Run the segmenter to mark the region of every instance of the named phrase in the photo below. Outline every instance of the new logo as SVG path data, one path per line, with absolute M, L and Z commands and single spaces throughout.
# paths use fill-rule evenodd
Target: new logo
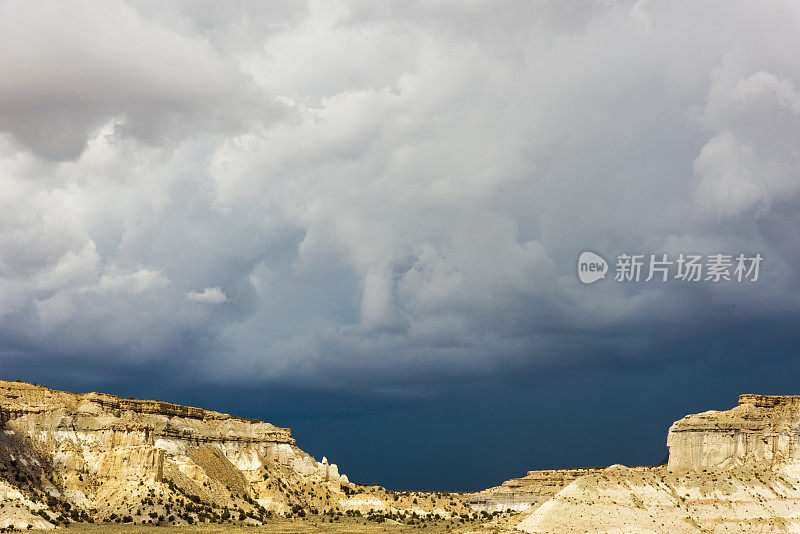
M 608 264 L 605 259 L 595 253 L 588 251 L 583 251 L 578 258 L 578 276 L 581 282 L 585 284 L 590 284 L 604 278 L 608 270 Z

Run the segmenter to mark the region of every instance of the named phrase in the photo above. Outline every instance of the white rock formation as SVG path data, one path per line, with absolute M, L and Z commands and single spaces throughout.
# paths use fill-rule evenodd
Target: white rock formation
M 746 394 L 740 395 L 738 407 L 725 411 L 710 411 L 687 416 L 676 422 L 670 428 L 667 443 L 669 450 L 669 467 L 674 468 L 721 467 L 730 468 L 745 466 L 774 467 L 792 464 L 800 464 L 800 396 L 775 396 Z
M 631 469 L 615 466 L 580 477 L 526 516 L 516 527 L 520 531 L 542 534 L 558 534 L 574 532 L 635 533 L 775 533 L 800 532 L 800 396 L 741 395 L 737 407 L 727 411 L 710 411 L 687 416 L 673 424 L 668 435 L 669 461 L 667 466 Z

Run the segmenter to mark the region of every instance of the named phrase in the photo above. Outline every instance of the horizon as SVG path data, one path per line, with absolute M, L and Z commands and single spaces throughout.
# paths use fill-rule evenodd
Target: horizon
M 683 411 L 672 409 L 676 416 L 658 415 L 658 410 L 640 407 L 639 412 L 650 413 L 654 418 L 647 427 L 645 435 L 649 438 L 650 449 L 640 451 L 642 440 L 612 444 L 599 455 L 586 453 L 585 449 L 571 450 L 567 447 L 568 454 L 563 454 L 565 440 L 555 440 L 550 448 L 543 449 L 549 455 L 537 462 L 533 455 L 518 455 L 505 462 L 492 462 L 492 457 L 487 457 L 487 465 L 474 464 L 481 477 L 477 482 L 451 486 L 446 483 L 448 468 L 430 472 L 430 468 L 440 463 L 444 456 L 456 458 L 463 456 L 463 451 L 442 447 L 434 458 L 415 470 L 415 461 L 424 460 L 428 451 L 413 450 L 414 439 L 393 443 L 393 447 L 372 446 L 363 448 L 353 445 L 349 439 L 339 440 L 330 438 L 342 426 L 367 439 L 376 428 L 381 429 L 380 416 L 419 411 L 419 405 L 405 406 L 387 405 L 371 411 L 345 410 L 347 414 L 329 414 L 319 408 L 319 404 L 330 404 L 324 395 L 309 406 L 293 410 L 291 405 L 307 392 L 293 393 L 275 413 L 266 408 L 253 408 L 251 399 L 264 392 L 239 390 L 239 395 L 222 395 L 219 390 L 204 404 L 204 393 L 173 390 L 175 395 L 159 395 L 153 389 L 131 390 L 124 394 L 112 388 L 78 389 L 19 378 L 11 381 L 22 381 L 55 390 L 79 394 L 102 393 L 141 400 L 152 400 L 216 411 L 238 417 L 253 418 L 290 430 L 299 447 L 319 460 L 325 456 L 354 482 L 367 485 L 374 484 L 393 490 L 473 492 L 499 485 L 504 481 L 525 476 L 528 471 L 601 467 L 619 464 L 631 466 L 664 465 L 668 456 L 666 441 L 667 430 L 672 423 L 687 415 L 713 410 L 724 411 L 736 406 L 740 395 L 748 394 L 769 395 L 792 395 L 790 373 L 783 373 L 787 383 L 782 387 L 774 384 L 770 391 L 740 391 L 727 398 L 719 394 L 708 394 L 709 403 L 698 402 L 694 407 L 689 399 L 679 399 L 679 405 L 687 407 Z M 408 474 L 403 477 L 392 476 L 394 461 L 404 465 Z M 453 405 L 440 402 L 430 402 L 438 413 L 446 412 Z M 597 413 L 582 414 L 576 410 L 573 415 L 583 416 L 586 421 L 594 419 Z M 608 404 L 594 404 L 604 409 L 619 401 L 616 395 Z M 587 438 L 591 432 L 577 432 L 572 438 Z M 504 438 L 504 444 L 521 437 L 518 433 Z M 395 448 L 410 447 L 407 455 L 397 453 Z M 134 391 L 153 391 L 149 395 L 138 394 Z M 398 439 L 399 435 L 392 435 L 385 443 Z M 427 427 L 436 436 L 436 428 Z M 373 454 L 365 457 L 366 448 Z

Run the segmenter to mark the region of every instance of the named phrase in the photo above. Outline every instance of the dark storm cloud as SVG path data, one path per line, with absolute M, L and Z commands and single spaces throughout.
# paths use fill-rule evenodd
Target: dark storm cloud
M 469 4 L 442 2 L 243 3 L 228 11 L 213 3 L 108 2 L 101 11 L 86 3 L 0 4 L 0 333 L 6 362 L 26 360 L 128 366 L 166 362 L 199 381 L 283 380 L 338 387 L 356 380 L 388 393 L 414 395 L 432 387 L 419 377 L 495 372 L 602 361 L 674 358 L 678 351 L 659 350 L 743 325 L 775 325 L 798 310 L 798 135 L 800 124 L 797 7 L 792 3 L 647 3 L 477 2 Z M 577 254 L 588 248 L 612 258 L 621 253 L 762 253 L 766 266 L 758 284 L 580 285 L 574 273 Z

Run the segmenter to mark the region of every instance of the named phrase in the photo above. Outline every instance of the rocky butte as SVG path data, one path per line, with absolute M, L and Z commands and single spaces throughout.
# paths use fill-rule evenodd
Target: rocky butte
M 786 468 L 795 469 L 800 467 L 800 396 L 779 396 L 742 394 L 736 408 L 723 412 L 710 411 L 687 416 L 673 424 L 669 431 L 667 443 L 670 451 L 668 464 L 670 468 L 688 468 L 709 467 L 732 468 L 751 466 L 758 468 Z
M 133 400 L 100 393 L 77 394 L 52 390 L 42 386 L 20 382 L 0 381 L 0 528 L 48 528 L 76 521 L 183 525 L 204 522 L 240 522 L 258 524 L 274 515 L 301 516 L 308 514 L 326 514 L 333 518 L 346 514 L 403 516 L 407 514 L 449 516 L 470 511 L 457 497 L 429 493 L 391 492 L 377 486 L 363 486 L 352 483 L 324 458 L 319 462 L 298 447 L 289 429 L 203 409 L 150 400 Z
M 627 533 L 775 533 L 800 532 L 800 396 L 740 395 L 738 406 L 726 411 L 709 411 L 685 417 L 672 425 L 668 433 L 669 458 L 667 465 L 648 468 L 631 468 L 616 466 L 594 471 L 577 478 L 540 505 L 533 504 L 514 529 L 532 533 L 606 532 Z

